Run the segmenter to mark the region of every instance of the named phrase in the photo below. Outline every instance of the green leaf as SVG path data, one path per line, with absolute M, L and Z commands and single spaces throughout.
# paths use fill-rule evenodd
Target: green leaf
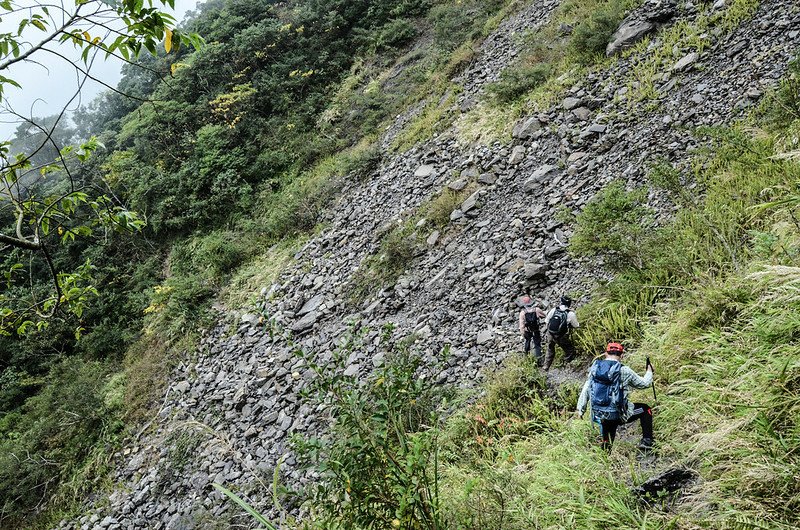
M 18 327 L 17 330 L 17 334 L 20 335 L 25 335 L 27 331 L 28 327 L 34 325 L 34 322 L 29 320 L 25 320 L 27 321 L 23 321 Z
M 269 530 L 279 530 L 275 526 L 270 523 L 267 519 L 234 493 L 218 483 L 215 482 L 211 485 L 241 507 L 258 522 L 264 526 Z
M 1 75 L 0 76 L 0 84 L 6 84 L 6 83 L 18 88 L 22 87 L 15 81 L 14 80 Z

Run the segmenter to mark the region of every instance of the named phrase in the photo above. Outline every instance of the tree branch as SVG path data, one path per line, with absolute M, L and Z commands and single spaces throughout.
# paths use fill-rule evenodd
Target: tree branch
M 58 274 L 55 267 L 49 252 L 45 246 L 41 245 L 41 250 L 44 255 L 51 273 L 56 292 L 55 304 L 48 315 L 41 315 L 45 318 L 48 318 L 54 315 L 59 308 L 61 303 L 61 299 L 63 295 L 58 279 Z
M 25 239 L 21 239 L 13 237 L 0 233 L 0 243 L 6 244 L 11 246 L 17 248 L 36 251 L 41 250 L 44 248 L 41 242 L 32 242 Z
M 38 50 L 43 49 L 45 45 L 51 41 L 60 34 L 73 23 L 78 16 L 78 12 L 80 9 L 81 5 L 78 5 L 75 12 L 60 28 L 49 35 L 42 41 L 25 52 L 0 64 L 0 71 L 4 70 L 16 63 L 23 61 Z

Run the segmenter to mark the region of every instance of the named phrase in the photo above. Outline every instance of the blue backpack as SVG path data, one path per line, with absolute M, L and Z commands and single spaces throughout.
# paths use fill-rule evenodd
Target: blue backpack
M 618 361 L 602 359 L 595 361 L 590 371 L 591 379 L 590 393 L 592 414 L 595 421 L 612 420 L 621 420 L 625 399 L 621 379 L 621 370 L 622 364 Z

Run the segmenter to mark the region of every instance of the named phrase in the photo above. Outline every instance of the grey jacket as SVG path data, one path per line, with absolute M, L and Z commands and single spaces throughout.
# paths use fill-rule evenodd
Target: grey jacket
M 649 387 L 652 383 L 653 379 L 653 372 L 648 370 L 643 378 L 627 366 L 623 365 L 620 371 L 620 375 L 626 404 L 625 408 L 622 412 L 622 420 L 625 421 L 633 414 L 634 408 L 634 403 L 627 398 L 631 389 L 644 389 Z M 577 410 L 581 416 L 585 413 L 590 398 L 591 374 L 591 366 L 590 373 L 582 389 L 577 406 Z

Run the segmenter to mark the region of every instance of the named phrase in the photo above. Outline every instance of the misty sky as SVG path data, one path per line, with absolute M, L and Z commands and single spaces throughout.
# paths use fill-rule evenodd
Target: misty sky
M 1 73 L 21 84 L 22 90 L 7 84 L 4 88 L 4 104 L 11 107 L 14 111 L 27 117 L 41 117 L 59 113 L 76 92 L 79 80 L 76 76 L 76 69 L 65 61 L 47 53 L 40 53 L 33 56 L 40 64 L 26 62 L 13 65 Z M 106 60 L 99 54 L 91 67 L 91 75 L 112 86 L 116 86 L 119 80 L 122 62 L 112 57 Z M 88 79 L 83 87 L 80 97 L 68 106 L 72 109 L 88 103 L 98 94 L 107 89 L 101 84 Z M 0 111 L 0 141 L 11 139 L 20 120 L 13 115 Z M 175 10 L 173 14 L 178 21 L 182 20 L 187 11 L 194 9 L 203 0 L 175 0 Z M 0 20 L 0 33 L 16 33 L 20 17 L 8 16 Z M 75 63 L 81 65 L 80 52 L 73 51 L 71 44 L 62 44 L 57 48 L 65 54 L 69 54 Z M 36 32 L 31 30 L 26 36 L 33 39 Z

